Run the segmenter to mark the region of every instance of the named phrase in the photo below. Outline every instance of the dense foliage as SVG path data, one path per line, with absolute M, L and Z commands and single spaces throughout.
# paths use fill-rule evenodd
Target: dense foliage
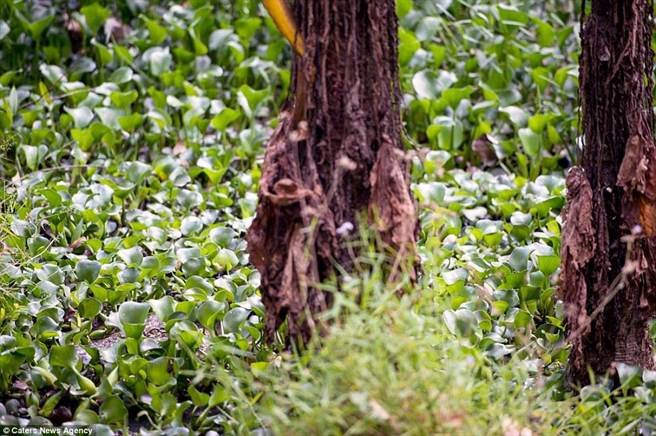
M 420 253 L 423 272 L 419 283 L 402 297 L 382 279 L 379 254 L 364 250 L 356 275 L 342 277 L 344 290 L 329 315 L 336 327 L 322 345 L 299 354 L 262 344 L 263 308 L 258 295 L 259 277 L 247 260 L 243 235 L 253 216 L 262 150 L 286 95 L 291 51 L 256 0 L 170 3 L 143 0 L 54 2 L 16 1 L 0 3 L 0 213 L 0 423 L 74 422 L 94 426 L 102 434 L 121 429 L 224 431 L 241 433 L 264 428 L 335 433 L 411 433 L 487 431 L 507 433 L 654 430 L 654 374 L 620 367 L 625 386 L 612 393 L 603 382 L 577 393 L 566 391 L 561 374 L 568 353 L 563 338 L 562 309 L 554 296 L 558 269 L 564 170 L 577 155 L 577 17 L 573 1 L 398 0 L 406 149 L 412 160 L 413 189 L 421 209 Z

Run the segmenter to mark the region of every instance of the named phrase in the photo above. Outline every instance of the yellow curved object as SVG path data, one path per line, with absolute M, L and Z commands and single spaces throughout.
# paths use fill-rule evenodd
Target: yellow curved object
M 286 0 L 263 0 L 264 7 L 266 8 L 273 20 L 275 25 L 281 33 L 292 45 L 297 54 L 302 55 L 304 54 L 304 41 L 297 28 L 293 17 Z

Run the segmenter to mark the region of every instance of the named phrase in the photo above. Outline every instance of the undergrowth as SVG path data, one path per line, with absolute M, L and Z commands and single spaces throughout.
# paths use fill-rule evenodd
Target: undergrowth
M 401 297 L 397 288 L 385 288 L 381 274 L 374 273 L 361 278 L 351 277 L 347 291 L 337 294 L 334 309 L 326 316 L 332 326 L 329 336 L 316 339 L 307 350 L 281 353 L 262 371 L 258 371 L 250 381 L 252 390 L 259 393 L 255 411 L 263 425 L 274 430 L 274 434 L 464 434 L 501 434 L 505 435 L 556 434 L 648 434 L 654 430 L 656 406 L 653 401 L 656 373 L 645 373 L 630 367 L 619 368 L 623 385 L 613 388 L 609 379 L 584 388 L 579 395 L 576 389 L 563 385 L 561 369 L 553 372 L 541 370 L 539 359 L 531 360 L 514 355 L 500 360 L 476 346 L 465 336 L 451 334 L 442 318 L 448 310 L 440 296 L 409 287 Z M 374 271 L 380 271 L 381 262 L 372 262 Z

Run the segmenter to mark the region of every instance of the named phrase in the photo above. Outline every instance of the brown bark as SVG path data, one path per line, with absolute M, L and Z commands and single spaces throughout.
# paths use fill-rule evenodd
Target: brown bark
M 563 231 L 561 296 L 565 303 L 571 351 L 568 373 L 570 381 L 582 384 L 589 383 L 588 370 L 603 375 L 620 362 L 649 368 L 653 368 L 652 346 L 648 331 L 648 321 L 653 317 L 656 300 L 656 149 L 653 136 L 652 85 L 653 53 L 651 47 L 653 7 L 650 0 L 592 0 L 590 15 L 583 18 L 581 38 L 583 51 L 580 61 L 580 78 L 584 143 L 581 166 L 572 169 L 568 176 L 568 206 L 564 212 L 565 226 Z
M 384 243 L 401 257 L 414 253 L 416 218 L 415 207 L 409 189 L 409 177 L 401 140 L 400 97 L 397 57 L 397 22 L 394 0 L 295 0 L 295 16 L 305 43 L 305 55 L 295 58 L 292 96 L 267 147 L 260 186 L 258 212 L 248 234 L 248 246 L 252 262 L 261 273 L 263 302 L 266 308 L 266 330 L 269 340 L 286 319 L 289 337 L 306 340 L 318 326 L 318 314 L 330 306 L 330 296 L 316 285 L 334 275 L 336 265 L 349 269 L 352 265 L 352 252 L 346 245 L 358 236 L 357 227 L 360 216 L 365 215 Z

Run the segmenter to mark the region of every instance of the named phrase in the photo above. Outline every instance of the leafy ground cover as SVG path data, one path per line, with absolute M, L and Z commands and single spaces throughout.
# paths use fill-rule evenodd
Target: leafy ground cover
M 568 351 L 563 340 L 562 308 L 555 298 L 564 185 L 563 172 L 577 154 L 577 14 L 573 2 L 399 1 L 402 78 L 407 149 L 412 161 L 413 189 L 421 209 L 421 280 L 402 297 L 385 283 L 378 254 L 364 250 L 355 274 L 341 278 L 344 289 L 331 313 L 333 334 L 299 355 L 261 342 L 263 308 L 258 295 L 259 276 L 247 261 L 243 237 L 254 212 L 261 154 L 288 88 L 290 51 L 256 0 L 188 2 L 183 5 L 125 0 L 104 4 L 84 1 L 72 10 L 66 1 L 1 3 L 0 8 L 0 173 L 3 188 L 0 192 L 0 423 L 74 422 L 93 426 L 101 434 L 140 429 L 177 434 L 186 431 L 240 433 L 269 428 L 278 433 L 422 434 L 483 432 L 514 434 L 546 433 L 651 432 L 654 428 L 654 374 L 621 367 L 623 386 L 614 390 L 602 381 L 577 393 L 566 390 L 561 375 Z

